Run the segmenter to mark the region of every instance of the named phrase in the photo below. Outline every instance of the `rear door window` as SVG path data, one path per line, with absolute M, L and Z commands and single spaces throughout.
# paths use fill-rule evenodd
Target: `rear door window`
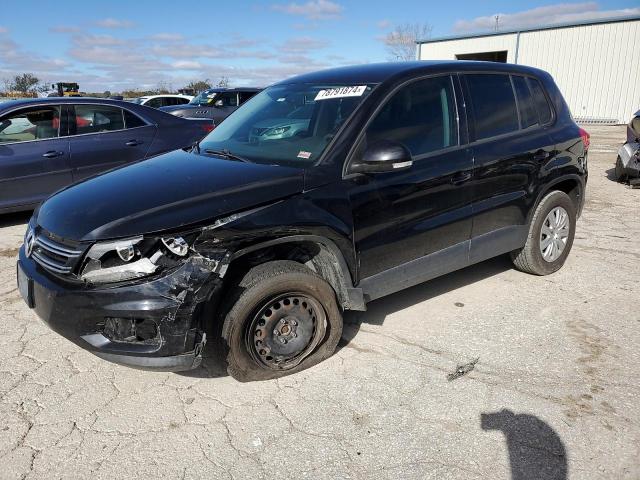
M 518 113 L 513 89 L 509 74 L 466 74 L 465 76 L 471 99 L 471 104 L 475 121 L 475 139 L 479 140 L 513 132 L 519 130 Z
M 533 101 L 526 79 L 521 76 L 512 76 L 512 78 L 517 99 L 521 123 L 521 128 L 527 128 L 538 124 L 538 115 L 534 105 Z
M 220 94 L 215 98 L 216 102 L 220 100 L 221 100 L 224 107 L 233 107 L 238 106 L 238 100 L 237 93 L 233 92 L 234 93 L 228 92 L 230 93 L 222 93 Z
M 59 136 L 60 122 L 60 106 L 39 106 L 22 109 L 4 116 L 0 120 L 0 144 L 5 143 L 11 143 L 55 138 Z
M 552 119 L 552 111 L 541 84 L 538 80 L 531 78 L 527 78 L 527 81 L 531 90 L 535 106 L 538 113 L 539 119 L 542 125 L 548 124 Z
M 124 122 L 123 109 L 108 105 L 79 104 L 74 106 L 75 110 L 75 122 L 71 122 L 75 127 L 75 134 L 99 133 L 120 130 L 124 129 Z
M 450 76 L 440 76 L 414 82 L 397 91 L 378 113 L 374 120 L 367 126 L 366 141 L 368 145 L 381 140 L 391 140 L 404 144 L 414 157 L 458 145 L 457 119 L 452 81 Z

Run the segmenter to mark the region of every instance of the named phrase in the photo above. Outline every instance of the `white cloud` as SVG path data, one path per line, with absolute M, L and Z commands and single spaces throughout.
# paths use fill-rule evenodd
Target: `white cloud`
M 294 2 L 286 4 L 278 4 L 271 6 L 274 10 L 283 12 L 292 15 L 302 16 L 310 20 L 324 20 L 328 19 L 339 18 L 343 10 L 342 6 L 329 0 L 312 0 L 301 4 Z
M 177 61 L 172 63 L 171 66 L 176 69 L 187 70 L 200 70 L 204 67 L 203 66 L 200 62 L 193 61 L 183 60 L 181 61 Z
M 117 35 L 95 34 L 90 27 L 82 28 L 64 26 L 55 28 L 57 32 L 68 34 L 69 48 L 55 56 L 46 56 L 26 48 L 12 39 L 10 32 L 0 32 L 0 79 L 9 78 L 24 72 L 31 72 L 47 83 L 63 80 L 78 82 L 82 91 L 91 92 L 111 91 L 116 92 L 131 88 L 142 89 L 156 88 L 161 81 L 179 88 L 193 80 L 208 78 L 215 80 L 223 76 L 229 77 L 233 86 L 265 86 L 291 76 L 308 72 L 347 61 L 341 57 L 331 58 L 323 54 L 323 49 L 331 44 L 328 40 L 309 36 L 295 36 L 279 44 L 262 38 L 260 31 L 254 36 L 229 35 L 220 43 L 200 43 L 188 36 L 165 32 L 130 38 L 123 40 Z
M 0 34 L 8 33 L 8 29 L 2 26 L 0 26 Z
M 491 15 L 478 17 L 470 20 L 458 20 L 454 25 L 453 30 L 457 32 L 469 32 L 495 29 L 496 20 L 498 15 L 499 29 L 508 29 L 522 27 L 532 27 L 550 24 L 610 18 L 620 16 L 640 14 L 640 8 L 634 8 L 615 10 L 599 10 L 598 2 L 583 2 L 581 3 L 564 3 L 535 8 L 519 12 L 507 14 L 497 12 Z
M 377 24 L 376 24 L 378 28 L 382 29 L 386 29 L 391 26 L 391 22 L 387 19 L 385 19 L 378 21 Z
M 123 20 L 111 18 L 106 18 L 96 22 L 96 26 L 97 25 L 104 28 L 114 29 L 121 28 L 129 28 L 134 26 L 134 23 L 128 20 Z
M 169 42 L 174 41 L 180 41 L 184 40 L 184 39 L 183 35 L 176 33 L 170 33 L 166 32 L 164 33 L 160 33 L 152 35 L 149 38 L 153 40 L 161 41 L 165 41 Z

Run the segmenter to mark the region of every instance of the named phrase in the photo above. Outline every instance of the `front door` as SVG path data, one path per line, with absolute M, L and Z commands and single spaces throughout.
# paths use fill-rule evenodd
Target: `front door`
M 61 107 L 57 104 L 24 108 L 10 113 L 0 119 L 0 209 L 37 204 L 56 191 L 72 182 L 72 177 L 69 166 L 69 143 L 67 137 L 60 137 L 61 125 Z
M 138 117 L 128 111 L 112 105 L 88 104 L 76 104 L 69 111 L 71 128 L 70 147 L 71 151 L 70 164 L 73 170 L 74 182 L 82 179 L 125 164 L 144 159 L 153 139 L 156 130 L 155 126 L 148 125 Z
M 471 228 L 471 191 L 468 186 L 471 178 L 472 162 L 468 149 L 460 146 L 458 120 L 453 80 L 449 75 L 418 80 L 400 88 L 380 110 L 366 128 L 364 137 L 357 150 L 356 157 L 378 140 L 389 140 L 404 144 L 412 154 L 414 165 L 403 171 L 351 176 L 347 179 L 353 213 L 355 246 L 359 257 L 359 279 L 384 278 L 385 272 L 398 271 L 418 259 L 428 263 L 433 258 L 430 266 L 437 270 L 439 260 L 430 255 L 446 251 L 448 260 L 459 263 L 458 267 L 466 264 Z M 387 290 L 374 297 L 399 289 L 387 284 Z M 402 279 L 403 275 L 390 275 L 389 282 Z M 406 273 L 405 280 L 410 282 L 411 273 Z

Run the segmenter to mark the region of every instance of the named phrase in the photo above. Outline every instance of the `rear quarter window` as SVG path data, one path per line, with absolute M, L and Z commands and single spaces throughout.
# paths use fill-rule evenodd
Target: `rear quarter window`
M 541 84 L 538 80 L 531 78 L 526 78 L 529 85 L 540 122 L 543 125 L 550 123 L 552 119 L 552 111 L 546 95 L 545 96 L 544 90 Z
M 514 87 L 516 94 L 520 114 L 521 126 L 524 129 L 538 124 L 538 115 L 525 77 L 519 76 L 512 76 Z
M 465 78 L 471 99 L 475 128 L 475 139 L 479 140 L 513 132 L 519 130 L 518 114 L 515 97 L 509 74 L 466 74 Z

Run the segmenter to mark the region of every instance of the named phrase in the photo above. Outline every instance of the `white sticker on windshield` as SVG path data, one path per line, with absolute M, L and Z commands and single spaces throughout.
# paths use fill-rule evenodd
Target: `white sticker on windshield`
M 316 101 L 323 100 L 338 98 L 351 97 L 357 97 L 362 96 L 366 89 L 366 85 L 362 85 L 360 86 L 348 86 L 328 89 L 319 91 L 315 98 Z
M 309 159 L 313 153 L 305 151 L 300 151 L 297 156 L 297 158 L 305 159 Z

